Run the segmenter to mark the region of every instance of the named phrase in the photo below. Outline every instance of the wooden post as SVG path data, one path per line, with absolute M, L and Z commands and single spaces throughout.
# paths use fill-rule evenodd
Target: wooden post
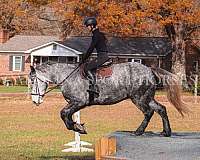
M 126 158 L 117 157 L 116 158 L 114 154 L 116 154 L 117 148 L 116 142 L 116 138 L 113 136 L 109 137 L 103 137 L 96 142 L 95 147 L 95 160 L 126 160 Z
M 101 140 L 98 140 L 95 144 L 95 160 L 101 160 Z
M 106 156 L 112 155 L 116 153 L 116 138 L 114 137 L 104 137 L 102 138 L 96 142 L 95 147 L 95 160 L 103 160 L 103 157 Z

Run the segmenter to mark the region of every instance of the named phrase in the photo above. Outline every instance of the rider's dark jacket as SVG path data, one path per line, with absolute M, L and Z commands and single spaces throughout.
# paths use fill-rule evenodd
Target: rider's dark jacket
M 91 55 L 95 48 L 97 52 L 97 63 L 102 63 L 102 64 L 109 59 L 108 56 L 108 51 L 107 47 L 106 42 L 107 41 L 105 35 L 101 32 L 100 32 L 98 28 L 93 31 L 92 32 L 93 36 L 92 34 L 92 41 L 87 51 L 83 56 L 83 60 L 85 60 Z

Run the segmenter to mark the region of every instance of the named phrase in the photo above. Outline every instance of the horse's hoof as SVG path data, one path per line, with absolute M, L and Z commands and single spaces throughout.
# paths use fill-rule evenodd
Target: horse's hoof
M 86 130 L 82 130 L 84 131 L 77 131 L 81 134 L 87 134 Z
M 81 134 L 87 134 L 86 130 L 84 126 L 84 124 L 80 124 L 76 123 L 74 125 L 74 129 L 72 129 L 76 132 L 79 132 Z
M 160 134 L 162 136 L 166 137 L 170 137 L 171 136 L 171 132 L 162 131 Z
M 140 131 L 134 131 L 133 130 L 132 135 L 138 136 L 140 136 L 145 132 Z

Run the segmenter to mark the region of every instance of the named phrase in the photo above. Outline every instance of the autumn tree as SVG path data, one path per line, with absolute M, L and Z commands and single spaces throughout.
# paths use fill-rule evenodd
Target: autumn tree
M 17 33 L 20 33 L 26 31 L 30 31 L 28 32 L 35 31 L 39 31 L 40 29 L 38 25 L 39 16 L 41 13 L 40 8 L 45 5 L 53 1 L 47 0 L 4 0 L 0 0 L 0 29 L 5 29 L 9 31 L 11 36 L 13 36 Z
M 139 7 L 134 11 L 136 16 L 139 21 L 138 25 L 151 25 L 152 22 L 156 22 L 160 26 L 162 26 L 172 43 L 173 52 L 172 55 L 172 72 L 176 74 L 184 80 L 186 80 L 185 61 L 186 63 L 185 57 L 185 53 L 186 41 L 190 38 L 192 33 L 197 30 L 200 26 L 200 2 L 197 0 L 139 0 L 141 1 L 134 0 L 133 3 Z
M 129 35 L 133 33 L 133 25 L 134 21 L 131 3 L 120 3 L 116 1 L 98 0 L 99 1 L 93 0 L 64 0 L 60 1 L 60 0 L 55 1 L 51 4 L 52 8 L 54 8 L 57 18 L 58 16 L 58 21 L 62 23 L 62 27 L 63 36 L 65 37 L 68 35 L 73 34 L 77 34 L 81 35 L 85 34 L 84 26 L 83 25 L 83 21 L 84 17 L 89 16 L 95 16 L 97 19 L 99 23 L 99 27 L 104 31 L 107 33 L 114 35 Z

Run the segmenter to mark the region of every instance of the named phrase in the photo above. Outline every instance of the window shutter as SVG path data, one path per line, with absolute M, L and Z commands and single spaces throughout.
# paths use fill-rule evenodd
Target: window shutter
M 25 56 L 22 56 L 22 71 L 26 70 L 25 69 Z
M 9 71 L 13 71 L 13 56 L 9 56 Z

